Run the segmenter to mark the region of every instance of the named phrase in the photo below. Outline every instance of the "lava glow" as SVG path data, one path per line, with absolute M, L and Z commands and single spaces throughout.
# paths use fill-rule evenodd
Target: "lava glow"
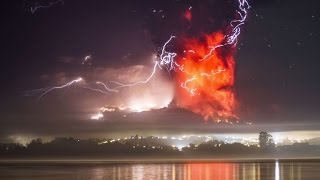
M 178 86 L 176 96 L 178 106 L 188 109 L 203 116 L 205 120 L 212 118 L 217 122 L 221 122 L 220 118 L 224 118 L 225 122 L 229 122 L 228 118 L 238 118 L 235 113 L 236 102 L 235 95 L 233 90 L 235 61 L 233 57 L 239 36 L 241 32 L 241 26 L 245 23 L 250 6 L 246 0 L 238 0 L 239 4 L 239 10 L 237 10 L 238 18 L 231 21 L 230 24 L 231 31 L 225 34 L 221 32 L 216 32 L 203 36 L 205 37 L 187 38 L 184 43 L 185 53 L 177 59 L 179 66 L 179 71 L 176 72 Z
M 204 41 L 196 39 L 187 40 L 185 44 L 185 48 L 190 50 L 185 52 L 184 57 L 178 58 L 178 63 L 181 67 L 181 71 L 177 71 L 177 81 L 178 85 L 177 102 L 179 106 L 190 110 L 198 114 L 200 114 L 207 120 L 210 118 L 221 117 L 230 118 L 236 118 L 234 111 L 236 103 L 235 96 L 232 88 L 234 84 L 234 65 L 235 65 L 233 56 L 234 52 L 234 46 L 227 47 L 213 51 L 210 56 L 207 56 L 211 49 L 210 48 L 223 43 L 225 35 L 219 32 L 204 36 Z

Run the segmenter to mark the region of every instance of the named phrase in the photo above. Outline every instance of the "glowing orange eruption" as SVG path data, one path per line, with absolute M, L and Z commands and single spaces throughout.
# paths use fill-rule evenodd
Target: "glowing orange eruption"
M 206 35 L 201 39 L 187 39 L 184 44 L 185 51 L 183 56 L 178 58 L 178 63 L 181 71 L 177 71 L 177 77 L 176 75 L 178 85 L 177 90 L 177 103 L 179 107 L 185 108 L 203 116 L 205 120 L 212 119 L 218 122 L 220 118 L 230 119 L 228 118 L 237 118 L 234 111 L 236 104 L 235 95 L 233 90 L 234 80 L 234 72 L 235 62 L 233 57 L 234 53 L 234 45 L 225 46 L 216 48 L 212 52 L 212 47 L 216 47 L 223 43 L 225 36 L 222 32 L 213 33 L 213 34 Z

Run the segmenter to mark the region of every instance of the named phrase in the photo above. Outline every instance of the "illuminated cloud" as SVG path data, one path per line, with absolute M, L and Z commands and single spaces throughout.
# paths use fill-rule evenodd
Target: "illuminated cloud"
M 157 79 L 151 79 L 150 82 L 140 84 L 130 87 L 118 89 L 117 88 L 118 92 L 110 92 L 111 95 L 105 103 L 105 107 L 110 106 L 129 109 L 132 111 L 139 112 L 148 110 L 156 108 L 162 108 L 167 106 L 172 101 L 174 94 L 174 86 L 169 77 L 168 74 L 161 72 L 156 72 L 155 77 L 153 77 Z M 113 81 L 121 82 L 127 84 L 134 83 L 139 81 L 143 81 L 150 76 L 150 72 L 152 71 L 152 66 L 148 67 L 144 65 L 137 65 L 121 68 L 98 68 L 94 70 L 95 78 L 102 82 L 110 88 L 118 87 Z

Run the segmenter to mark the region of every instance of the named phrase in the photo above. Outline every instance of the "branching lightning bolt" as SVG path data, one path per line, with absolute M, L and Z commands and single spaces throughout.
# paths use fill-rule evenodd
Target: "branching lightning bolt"
M 158 68 L 162 70 L 162 66 L 165 66 L 168 71 L 175 70 L 175 67 L 179 65 L 174 61 L 174 57 L 178 54 L 174 53 L 165 51 L 167 47 L 170 42 L 176 36 L 171 36 L 169 40 L 163 45 L 161 52 L 160 59 L 156 61 L 153 67 L 151 74 L 149 75 L 147 79 L 133 83 L 129 84 L 125 84 L 114 81 L 111 81 L 112 84 L 113 82 L 116 86 L 112 88 L 108 87 L 105 83 L 98 81 L 96 83 L 99 87 L 96 88 L 87 86 L 83 86 L 81 87 L 95 92 L 104 93 L 102 94 L 118 93 L 120 88 L 130 87 L 148 83 L 154 76 Z M 41 93 L 37 100 L 39 100 L 46 95 L 52 91 L 65 88 L 77 83 L 84 81 L 83 78 L 79 77 L 79 78 L 73 80 L 65 84 L 65 85 L 53 87 L 43 88 L 30 91 L 26 92 L 28 96 L 35 95 Z
M 51 92 L 55 90 L 67 88 L 65 87 L 69 87 L 73 85 L 84 81 L 83 78 L 79 77 L 63 85 L 59 86 L 45 88 L 34 90 L 28 91 L 27 94 L 28 95 L 38 94 L 41 93 L 39 97 L 38 96 L 38 100 L 39 100 L 46 95 Z
M 116 88 L 111 89 L 107 88 L 111 91 L 115 91 L 113 92 L 118 91 L 116 90 L 122 88 L 126 87 L 130 87 L 142 84 L 146 84 L 147 83 L 153 78 L 155 73 L 156 73 L 157 69 L 158 65 L 159 67 L 159 63 L 160 62 L 156 61 L 153 67 L 153 69 L 151 73 L 147 79 L 142 81 L 135 82 L 135 83 L 128 84 L 124 84 L 114 81 L 110 81 L 118 86 L 114 87 Z
M 238 9 L 237 12 L 240 17 L 240 19 L 236 19 L 231 21 L 230 24 L 231 27 L 233 27 L 231 33 L 225 36 L 226 40 L 227 41 L 223 44 L 221 44 L 214 46 L 210 47 L 210 52 L 200 60 L 204 60 L 211 56 L 215 49 L 226 46 L 227 45 L 232 45 L 237 43 L 238 37 L 240 35 L 241 31 L 241 27 L 244 23 L 247 17 L 247 10 L 251 8 L 247 1 L 248 0 L 238 0 L 239 4 L 239 6 L 240 12 Z
M 97 83 L 96 81 L 97 85 L 102 85 L 100 86 L 104 87 L 105 90 L 111 92 L 117 92 L 115 93 L 120 92 L 118 90 L 114 89 L 112 89 L 108 87 L 107 86 L 105 83 L 101 82 L 98 81 Z
M 50 4 L 45 5 L 41 5 L 39 2 L 34 5 L 34 7 L 30 7 L 30 10 L 33 15 L 37 10 L 38 10 L 42 8 L 49 8 L 55 5 L 61 3 L 59 4 L 64 5 L 64 1 L 62 0 L 57 0 L 55 1 L 48 3 Z
M 171 42 L 173 38 L 177 38 L 175 36 L 171 36 L 167 42 L 166 42 L 162 48 L 161 54 L 160 57 L 160 69 L 162 65 L 163 66 L 167 66 L 166 67 L 168 71 L 175 70 L 175 66 L 179 66 L 178 65 L 174 59 L 177 55 L 176 53 L 172 52 L 168 52 L 167 53 L 166 48 L 170 42 Z
M 126 87 L 130 87 L 142 84 L 145 84 L 149 82 L 154 76 L 158 68 L 161 69 L 162 69 L 163 65 L 168 71 L 175 70 L 175 66 L 180 66 L 175 62 L 174 58 L 175 58 L 177 54 L 172 52 L 167 52 L 166 49 L 168 45 L 172 40 L 172 39 L 176 38 L 175 36 L 171 36 L 167 42 L 163 45 L 160 56 L 159 60 L 155 61 L 151 74 L 149 75 L 147 79 L 133 83 L 129 84 L 125 84 L 114 81 L 110 81 L 113 83 L 117 85 L 118 86 L 112 89 L 106 87 L 106 89 L 110 91 L 114 91 L 114 92 L 118 89 Z
M 248 12 L 247 10 L 251 8 L 247 0 L 238 0 L 239 4 L 239 10 L 237 10 L 238 15 L 239 13 L 240 19 L 231 20 L 230 25 L 232 28 L 231 33 L 225 36 L 225 41 L 223 44 L 219 44 L 211 47 L 209 53 L 204 56 L 200 61 L 206 60 L 207 59 L 212 56 L 214 51 L 218 48 L 220 48 L 229 45 L 233 45 L 237 44 L 238 38 L 241 32 L 241 27 L 244 23 L 247 17 Z M 187 84 L 197 79 L 195 76 L 193 76 L 185 82 L 180 85 L 192 94 L 190 95 L 195 95 L 195 93 L 196 89 L 189 88 L 188 89 Z M 203 76 L 207 76 L 208 77 L 212 75 L 217 74 L 224 71 L 225 70 L 218 70 L 218 72 L 212 72 L 211 75 L 204 73 L 200 74 Z M 194 53 L 196 51 L 192 50 L 187 51 L 190 53 Z

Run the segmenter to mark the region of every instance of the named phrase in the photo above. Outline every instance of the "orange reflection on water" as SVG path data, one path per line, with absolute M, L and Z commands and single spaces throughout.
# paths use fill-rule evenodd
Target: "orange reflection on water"
M 238 169 L 236 164 L 230 163 L 201 163 L 197 164 L 186 164 L 186 166 L 188 166 L 187 176 L 186 180 L 220 180 L 233 179 L 234 175 Z
M 305 179 L 320 180 L 320 161 L 314 161 L 300 160 L 302 161 L 288 162 L 275 161 L 263 162 L 244 162 L 212 163 L 208 162 L 200 163 L 190 163 L 186 162 L 176 163 L 161 163 L 157 162 L 141 163 L 109 163 L 85 164 L 79 163 L 62 165 L 52 164 L 33 164 L 27 165 L 23 169 L 21 165 L 3 166 L 0 169 L 0 179 L 30 179 L 41 179 L 46 180 L 59 179 L 64 180 L 79 179 L 102 180 L 188 180 L 303 180 Z
M 307 179 L 319 179 L 320 176 L 319 169 L 313 169 L 309 167 L 318 167 L 318 164 L 314 163 L 284 163 L 277 161 L 273 162 L 264 162 L 258 163 L 252 162 L 242 162 L 234 163 L 230 162 L 226 163 L 153 163 L 131 164 L 114 164 L 98 166 L 93 168 L 89 168 L 91 173 L 87 174 L 83 174 L 90 176 L 86 179 L 99 180 L 107 179 L 114 180 L 125 180 L 129 179 L 142 180 L 216 180 L 262 180 L 266 179 L 273 180 L 279 180 L 304 179 L 301 177 L 309 177 Z

